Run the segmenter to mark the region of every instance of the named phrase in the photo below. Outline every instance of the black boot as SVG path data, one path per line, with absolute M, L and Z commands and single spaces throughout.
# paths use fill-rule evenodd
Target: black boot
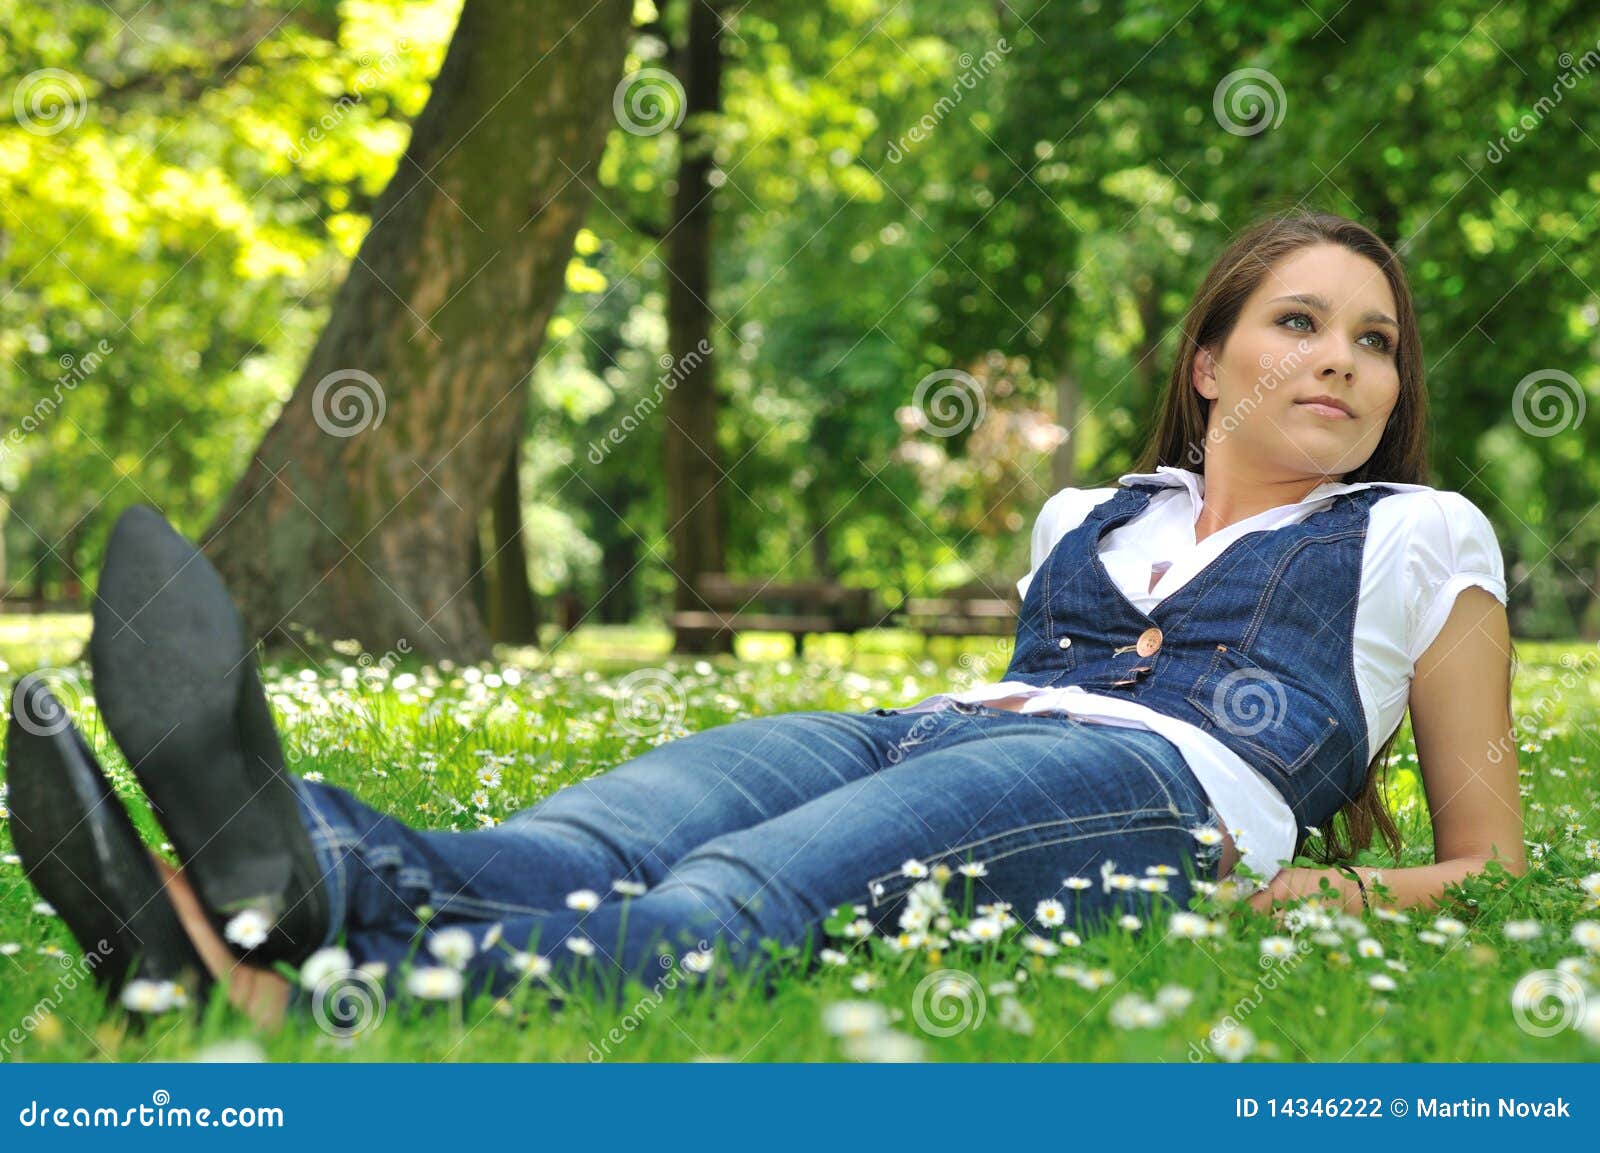
M 212 980 L 170 902 L 152 859 L 87 743 L 44 681 L 31 674 L 22 678 L 13 690 L 6 761 L 12 839 L 28 879 L 58 913 L 84 951 L 84 964 L 113 999 L 131 978 L 176 986 L 198 1006 L 203 1005 Z
M 94 604 L 89 650 L 97 701 L 110 732 L 127 757 L 177 851 L 201 901 L 225 937 L 247 961 L 300 963 L 322 944 L 330 915 L 320 869 L 300 812 L 243 620 L 213 565 L 151 508 L 135 505 L 124 512 L 112 531 Z M 266 931 L 239 932 L 252 923 Z

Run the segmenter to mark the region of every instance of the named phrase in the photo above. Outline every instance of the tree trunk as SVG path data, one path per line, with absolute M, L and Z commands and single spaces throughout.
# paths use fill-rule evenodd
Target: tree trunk
M 386 651 L 403 638 L 426 658 L 484 659 L 490 640 L 469 590 L 469 539 L 523 423 L 527 377 L 543 344 L 612 115 L 611 99 L 631 22 L 627 0 L 606 0 L 588 13 L 561 0 L 466 0 L 455 35 L 400 166 L 374 207 L 373 221 L 293 394 L 203 539 L 256 635 L 272 639 L 291 622 Z
M 538 645 L 538 608 L 528 579 L 520 485 L 521 441 L 513 439 L 509 455 L 496 486 L 492 507 L 495 587 L 492 634 L 496 641 L 519 645 Z
M 710 3 L 698 0 L 690 8 L 686 49 L 686 99 L 675 202 L 675 222 L 668 247 L 668 340 L 676 385 L 663 406 L 667 417 L 664 454 L 676 585 L 674 603 L 679 611 L 705 608 L 695 586 L 701 572 L 725 570 L 725 532 L 719 486 L 722 475 L 716 438 L 719 404 L 715 389 L 714 356 L 709 354 L 712 319 L 710 308 L 712 202 L 709 178 L 713 165 L 711 141 L 696 118 L 720 110 L 721 59 L 718 15 Z M 732 652 L 732 635 L 726 629 L 715 634 L 677 634 L 674 645 L 677 652 Z

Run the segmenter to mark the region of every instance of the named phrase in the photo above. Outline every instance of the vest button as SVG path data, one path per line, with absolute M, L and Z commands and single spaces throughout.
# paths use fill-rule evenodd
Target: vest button
M 1058 647 L 1062 649 L 1066 649 L 1070 647 L 1072 643 L 1071 637 L 1063 636 L 1058 642 Z
M 1139 636 L 1135 649 L 1140 657 L 1148 657 L 1154 655 L 1161 647 L 1163 635 L 1160 629 L 1152 627 L 1146 630 Z

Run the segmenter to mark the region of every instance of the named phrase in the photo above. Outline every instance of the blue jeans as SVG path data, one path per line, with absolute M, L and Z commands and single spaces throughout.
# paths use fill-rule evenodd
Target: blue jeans
M 331 786 L 301 781 L 302 808 L 326 879 L 333 918 L 326 944 L 343 942 L 357 963 L 416 964 L 436 964 L 419 942 L 448 926 L 465 926 L 479 943 L 497 922 L 502 944 L 475 955 L 465 968 L 469 989 L 503 993 L 528 978 L 511 953 L 523 949 L 547 957 L 558 985 L 580 976 L 620 990 L 624 974 L 648 983 L 673 963 L 671 952 L 725 946 L 725 960 L 763 966 L 762 938 L 817 949 L 826 944 L 820 925 L 841 904 L 857 905 L 880 932 L 898 933 L 897 915 L 917 877 L 901 869 L 906 862 L 985 865 L 985 874 L 972 879 L 973 905 L 1003 901 L 1032 929 L 1037 901 L 1053 897 L 1065 906 L 1065 928 L 1087 929 L 1123 911 L 1147 916 L 1156 900 L 1185 907 L 1195 877 L 1216 881 L 1222 846 L 1200 844 L 1193 831 L 1221 821 L 1175 746 L 1149 731 L 965 704 L 931 713 L 806 711 L 749 718 L 666 742 L 607 772 L 561 789 L 495 827 L 472 831 L 419 831 Z M 1143 879 L 1157 865 L 1170 866 L 1166 891 L 1106 886 L 1102 869 Z M 594 908 L 568 908 L 567 895 L 587 888 L 602 898 Z M 959 908 L 969 879 L 955 872 L 946 893 Z M 612 891 L 618 879 L 645 886 L 642 896 Z M 1093 881 L 1087 889 L 1062 886 L 1071 875 Z M 416 911 L 433 909 L 424 933 Z

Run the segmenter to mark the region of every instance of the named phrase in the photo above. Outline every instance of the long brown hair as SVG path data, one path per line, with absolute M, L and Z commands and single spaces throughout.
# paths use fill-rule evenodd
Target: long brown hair
M 1165 464 L 1204 474 L 1206 430 L 1211 402 L 1192 387 L 1193 360 L 1203 346 L 1219 352 L 1234 328 L 1245 303 L 1271 269 L 1289 255 L 1309 246 L 1335 243 L 1371 260 L 1387 279 L 1395 301 L 1399 335 L 1395 351 L 1400 391 L 1379 443 L 1366 461 L 1340 478 L 1340 483 L 1382 482 L 1428 484 L 1424 368 L 1411 291 L 1397 255 L 1381 238 L 1360 224 L 1338 215 L 1304 210 L 1293 210 L 1261 219 L 1236 236 L 1216 258 L 1189 307 L 1183 323 L 1181 342 L 1153 434 L 1133 471 L 1146 474 Z M 1398 727 L 1372 757 L 1361 794 L 1338 811 L 1322 830 L 1321 857 L 1325 864 L 1354 857 L 1356 851 L 1370 845 L 1376 828 L 1398 865 L 1404 844 L 1382 794 L 1391 751 L 1400 731 Z

